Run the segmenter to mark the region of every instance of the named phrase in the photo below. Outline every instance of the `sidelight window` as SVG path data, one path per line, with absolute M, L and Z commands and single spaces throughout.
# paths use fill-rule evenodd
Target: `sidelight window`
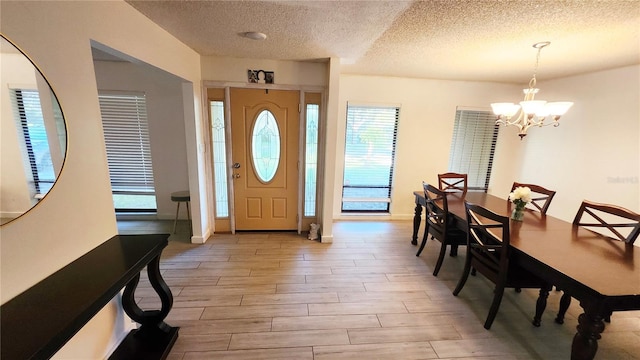
M 224 105 L 223 101 L 218 100 L 210 101 L 210 109 L 212 129 L 213 155 L 215 197 L 215 213 L 217 218 L 225 218 L 229 217 L 228 193 L 227 175 L 228 177 L 226 158 L 226 133 L 224 115 Z
M 304 216 L 311 217 L 316 216 L 317 175 L 318 165 L 318 144 L 319 122 L 319 113 L 320 109 L 319 104 L 315 104 L 307 103 L 306 108 L 305 145 L 305 187 L 304 192 L 305 196 L 304 205 Z

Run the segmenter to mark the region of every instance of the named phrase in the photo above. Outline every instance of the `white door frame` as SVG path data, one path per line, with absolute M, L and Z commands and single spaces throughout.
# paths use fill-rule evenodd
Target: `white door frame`
M 211 119 L 208 109 L 208 103 L 207 88 L 223 88 L 225 92 L 224 106 L 226 146 L 226 159 L 227 167 L 231 170 L 232 158 L 230 88 L 236 88 L 299 91 L 299 135 L 298 176 L 297 231 L 299 235 L 302 231 L 302 221 L 304 213 L 304 171 L 305 151 L 304 153 L 306 123 L 305 112 L 303 108 L 305 92 L 321 93 L 322 100 L 319 120 L 318 137 L 318 163 L 316 189 L 316 196 L 317 202 L 316 217 L 320 218 L 322 211 L 322 191 L 324 183 L 324 168 L 326 108 L 326 88 L 321 86 L 306 86 L 267 84 L 250 84 L 237 82 L 203 81 L 203 98 L 207 102 L 204 107 L 207 115 L 205 121 L 207 133 L 206 138 L 205 153 L 211 154 L 207 160 L 211 164 L 213 160 L 212 146 L 210 133 Z M 235 206 L 234 185 L 229 171 L 227 178 L 227 183 L 230 227 L 232 235 L 236 233 L 235 220 Z M 209 199 L 213 199 L 211 203 L 215 201 L 215 193 L 213 166 L 207 165 L 205 184 Z M 209 210 L 210 223 L 214 225 L 211 233 L 215 233 L 215 211 Z

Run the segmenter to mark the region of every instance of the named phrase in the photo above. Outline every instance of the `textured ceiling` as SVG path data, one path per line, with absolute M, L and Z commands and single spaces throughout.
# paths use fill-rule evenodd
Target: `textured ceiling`
M 346 73 L 442 79 L 454 79 L 527 83 L 534 70 L 536 51 L 531 45 L 543 41 L 550 41 L 551 45 L 542 50 L 537 79 L 548 79 L 640 63 L 640 1 L 605 0 L 543 1 L 294 1 L 186 1 L 126 0 L 129 4 L 184 43 L 202 55 L 244 58 L 314 61 L 334 56 L 341 59 L 341 72 Z M 268 35 L 265 41 L 250 40 L 237 35 L 248 31 L 259 31 Z

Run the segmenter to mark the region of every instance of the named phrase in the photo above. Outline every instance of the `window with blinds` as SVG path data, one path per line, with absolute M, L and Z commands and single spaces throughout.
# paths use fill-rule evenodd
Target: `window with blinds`
M 464 110 L 458 109 L 456 112 L 449 162 L 449 171 L 468 174 L 468 188 L 474 190 L 482 190 L 487 191 L 491 173 L 492 165 L 499 127 L 495 123 L 495 116 L 489 111 Z
M 99 98 L 109 171 L 115 207 L 117 211 L 156 211 L 155 188 L 154 184 L 147 116 L 145 95 L 140 93 L 116 93 L 100 92 Z
M 14 112 L 14 117 L 17 122 L 19 131 L 21 132 L 21 151 L 31 187 L 31 191 L 33 196 L 47 193 L 53 185 L 55 181 L 55 173 L 51 156 L 49 144 L 42 111 L 39 94 L 38 90 L 20 89 L 11 89 L 10 96 Z
M 372 106 L 355 106 L 348 103 L 347 110 L 344 175 L 342 197 L 342 212 L 389 212 L 395 155 L 398 122 L 400 107 Z

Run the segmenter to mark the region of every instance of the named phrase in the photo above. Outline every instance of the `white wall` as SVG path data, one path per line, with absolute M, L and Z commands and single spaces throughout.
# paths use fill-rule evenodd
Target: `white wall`
M 558 191 L 548 214 L 571 221 L 583 199 L 619 205 L 640 212 L 640 105 L 640 65 L 622 68 L 538 83 L 540 90 L 538 98 L 553 101 L 568 100 L 576 103 L 562 119 L 560 127 L 531 128 L 524 139 L 520 141 L 515 128 L 500 127 L 489 192 L 506 198 L 514 181 L 535 183 Z M 488 109 L 490 102 L 507 101 L 518 102 L 522 86 L 487 83 L 347 75 L 340 77 L 340 111 L 337 121 L 338 134 L 334 143 L 338 156 L 335 164 L 334 217 L 341 218 L 340 201 L 344 159 L 344 137 L 347 101 L 377 103 L 400 104 L 401 108 L 397 143 L 397 156 L 390 219 L 407 219 L 414 215 L 412 191 L 419 190 L 422 180 L 434 180 L 438 172 L 446 171 L 456 106 Z
M 640 213 L 640 85 L 640 65 L 616 69 L 538 83 L 540 92 L 537 98 L 541 99 L 574 101 L 574 105 L 560 120 L 560 127 L 532 128 L 523 142 L 524 151 L 520 159 L 521 169 L 517 174 L 517 181 L 535 183 L 558 191 L 547 213 L 571 222 L 580 204 L 584 199 L 621 206 Z
M 341 183 L 336 183 L 336 166 L 337 158 L 344 158 L 344 150 L 340 156 L 336 148 L 333 144 L 338 132 L 340 102 L 339 98 L 340 90 L 340 59 L 336 58 L 331 58 L 329 62 L 328 80 L 329 86 L 328 96 L 326 96 L 326 122 L 319 130 L 324 132 L 324 137 L 320 142 L 321 149 L 324 147 L 323 161 L 325 165 L 323 169 L 319 169 L 318 174 L 324 185 L 318 192 L 318 198 L 321 205 L 322 203 L 322 209 L 319 215 L 321 240 L 323 242 L 333 242 L 333 226 L 334 188 Z
M 5 302 L 68 263 L 94 248 L 117 233 L 102 135 L 96 84 L 90 44 L 92 39 L 174 74 L 195 84 L 200 84 L 200 62 L 197 54 L 122 1 L 60 2 L 41 1 L 15 2 L 2 1 L 0 5 L 0 31 L 17 44 L 38 64 L 57 94 L 68 126 L 68 153 L 64 168 L 56 185 L 46 198 L 28 214 L 0 228 L 1 302 Z M 104 357 L 124 334 L 122 322 L 124 315 L 113 301 L 88 325 L 89 331 L 81 331 L 62 351 L 77 358 L 95 359 Z M 194 147 L 187 150 L 188 156 L 199 160 L 188 171 L 196 179 L 201 161 L 195 151 L 195 140 Z M 199 102 L 200 88 L 192 90 L 194 98 Z M 201 113 L 197 111 L 194 116 L 199 122 Z M 207 226 L 198 221 L 193 224 Z M 207 205 L 198 203 L 197 207 Z
M 327 80 L 327 62 L 321 62 L 279 61 L 278 60 L 226 58 L 220 57 L 202 56 L 202 75 L 203 79 L 213 81 L 219 81 L 234 82 L 247 84 L 247 69 L 255 70 L 274 71 L 274 85 L 280 85 L 313 86 L 326 86 Z
M 450 146 L 456 110 L 456 106 L 490 109 L 489 104 L 503 98 L 509 98 L 520 91 L 517 86 L 482 82 L 453 81 L 370 76 L 348 75 L 340 76 L 339 111 L 337 118 L 337 136 L 329 140 L 328 148 L 336 148 L 335 180 L 333 217 L 341 219 L 341 186 L 343 179 L 345 129 L 346 125 L 346 102 L 388 104 L 399 104 L 401 108 L 398 129 L 395 173 L 391 198 L 390 219 L 412 219 L 415 206 L 412 192 L 421 189 L 422 181 L 437 181 L 437 173 L 447 172 Z M 498 138 L 495 162 L 512 163 L 513 152 L 507 149 L 513 147 L 514 140 L 501 134 Z M 493 177 L 501 177 L 500 172 L 494 172 Z M 508 165 L 505 169 L 514 170 Z M 509 176 L 509 189 L 512 181 Z
M 175 215 L 176 204 L 170 200 L 171 192 L 189 189 L 185 129 L 183 118 L 182 80 L 170 74 L 164 73 L 147 65 L 125 62 L 103 61 L 96 61 L 95 66 L 96 78 L 98 90 L 136 91 L 145 93 L 147 104 L 147 114 L 157 202 L 157 218 L 162 219 L 173 219 Z M 183 205 L 179 216 L 186 219 L 187 215 Z

